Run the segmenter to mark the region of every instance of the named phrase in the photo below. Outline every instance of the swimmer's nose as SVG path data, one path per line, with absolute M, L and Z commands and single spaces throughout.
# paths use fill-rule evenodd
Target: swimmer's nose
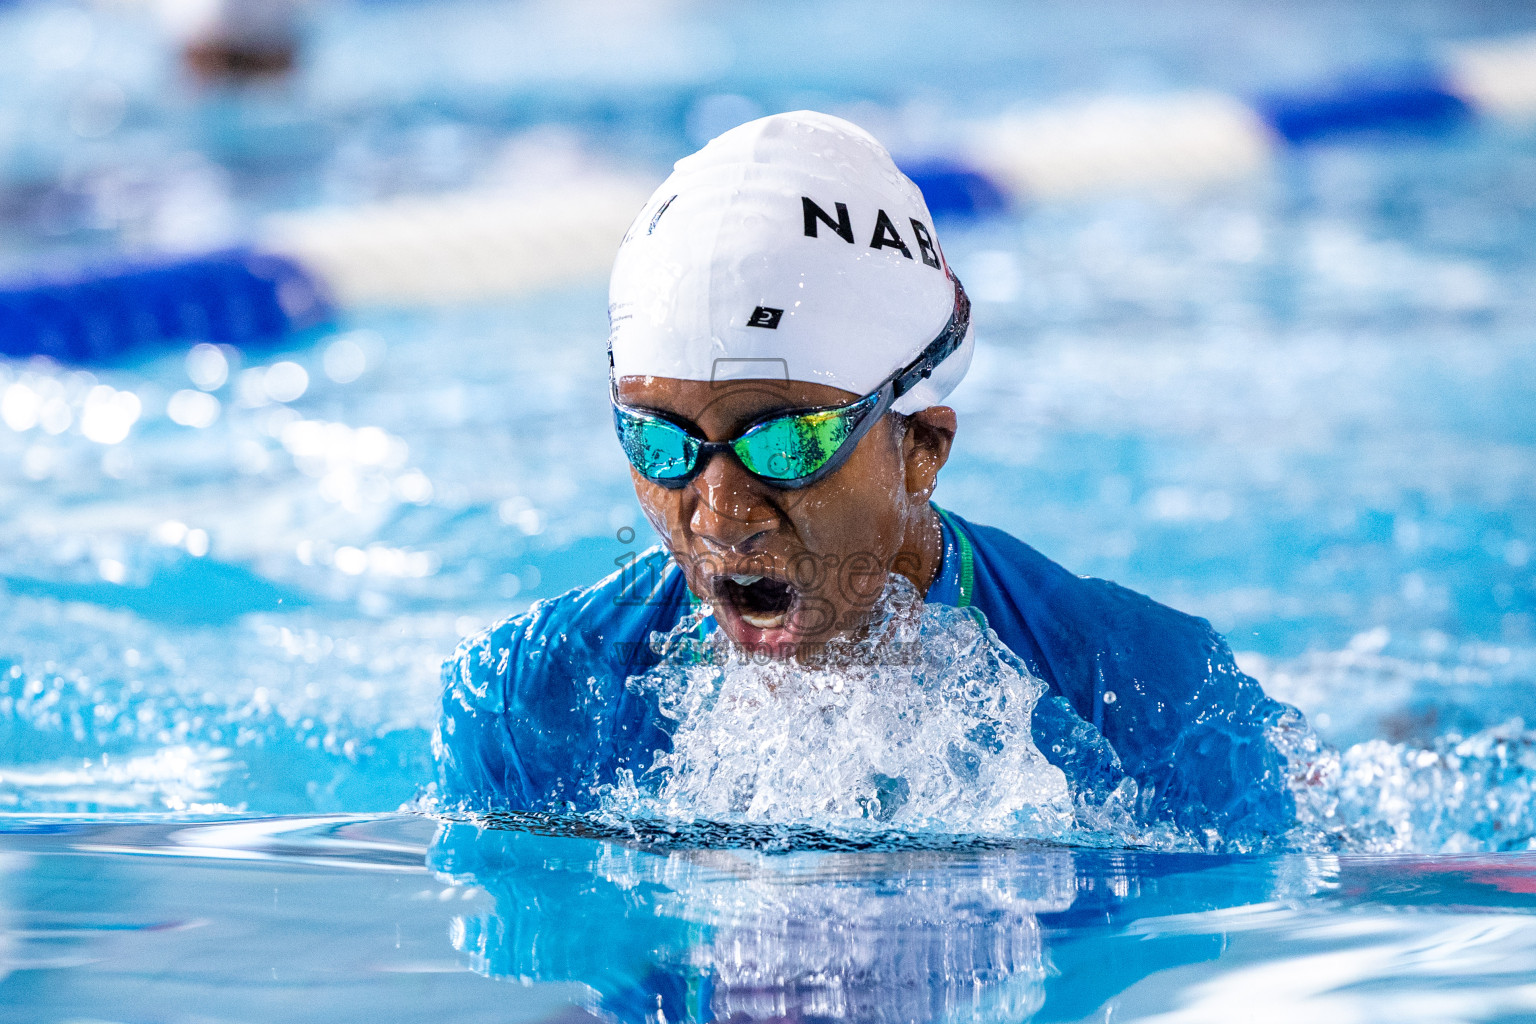
M 778 526 L 779 514 L 759 490 L 759 486 L 734 459 L 716 456 L 706 465 L 690 484 L 696 496 L 690 522 L 691 530 L 713 548 L 748 552 Z

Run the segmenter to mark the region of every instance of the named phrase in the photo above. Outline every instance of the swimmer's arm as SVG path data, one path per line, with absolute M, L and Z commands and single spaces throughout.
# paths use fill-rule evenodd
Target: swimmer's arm
M 1085 621 L 1098 620 L 1099 645 L 1073 647 L 1064 629 L 1047 652 L 1063 690 L 1083 717 L 1099 726 L 1140 788 L 1145 812 L 1150 819 L 1170 821 L 1197 834 L 1209 831 L 1271 834 L 1289 827 L 1295 814 L 1283 758 L 1269 741 L 1268 731 L 1287 709 L 1238 668 L 1227 642 L 1204 620 L 1177 611 L 1115 584 L 1086 578 L 1075 584 Z
M 590 590 L 536 603 L 527 611 L 464 643 L 444 667 L 444 689 L 435 747 L 442 803 L 477 812 L 492 810 L 529 811 L 568 810 L 590 804 L 593 784 L 610 780 L 615 763 L 615 727 L 653 747 L 656 740 L 643 728 L 644 715 L 631 715 L 636 721 L 615 722 L 615 713 L 625 708 L 624 671 L 612 661 L 617 645 L 606 643 L 601 614 L 613 606 L 611 600 L 593 607 L 591 596 L 603 592 Z
M 1172 691 L 1156 694 L 1162 703 L 1174 705 L 1179 728 L 1170 740 L 1147 752 L 1148 759 L 1161 762 L 1160 780 L 1152 802 L 1153 813 L 1196 831 L 1213 828 L 1230 837 L 1242 834 L 1252 837 L 1280 834 L 1294 824 L 1295 804 L 1289 789 L 1286 760 L 1270 740 L 1270 731 L 1289 707 L 1267 696 L 1258 682 L 1240 671 L 1225 640 L 1202 620 L 1195 620 L 1204 630 L 1201 660 L 1188 668 Z
M 508 721 L 507 692 L 515 638 L 523 631 L 512 627 L 522 624 L 514 620 L 463 644 L 442 668 L 443 690 L 439 718 L 432 740 L 439 796 L 443 808 L 477 812 L 531 809 L 533 794 Z

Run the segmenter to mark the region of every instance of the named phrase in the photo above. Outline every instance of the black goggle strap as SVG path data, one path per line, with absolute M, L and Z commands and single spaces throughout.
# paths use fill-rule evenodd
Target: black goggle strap
M 970 326 L 970 301 L 958 279 L 952 277 L 956 293 L 955 306 L 950 318 L 937 337 L 910 363 L 894 375 L 892 382 L 894 393 L 893 400 L 900 398 L 923 380 L 931 376 L 937 367 L 962 344 Z

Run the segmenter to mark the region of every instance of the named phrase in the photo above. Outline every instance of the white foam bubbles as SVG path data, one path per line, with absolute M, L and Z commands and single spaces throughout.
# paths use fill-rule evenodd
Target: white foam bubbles
M 867 638 L 822 652 L 814 666 L 756 657 L 731 643 L 719 629 L 703 642 L 688 639 L 699 617 L 688 617 L 661 642 L 665 657 L 655 669 L 630 681 L 632 688 L 654 694 L 663 714 L 676 722 L 671 751 L 658 755 L 655 770 L 637 785 L 624 783 L 605 794 L 605 810 L 624 816 L 806 824 L 835 831 L 875 828 L 1061 838 L 1074 823 L 1072 795 L 1063 772 L 1046 760 L 1031 738 L 1031 712 L 1046 688 L 966 611 L 924 603 L 906 579 L 892 576 L 883 601 L 883 619 Z

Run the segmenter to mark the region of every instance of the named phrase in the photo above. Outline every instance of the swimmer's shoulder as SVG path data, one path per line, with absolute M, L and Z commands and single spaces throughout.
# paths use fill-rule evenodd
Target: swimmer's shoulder
M 594 584 L 539 601 L 462 640 L 443 668 L 444 684 L 480 710 L 504 711 L 508 693 L 538 691 L 576 679 L 624 677 L 647 666 L 650 632 L 670 629 L 688 607 L 686 588 L 680 569 L 659 544 L 625 561 L 616 571 Z
M 1001 529 L 966 523 L 975 552 L 975 602 L 999 637 L 1086 715 L 1093 715 L 1097 691 L 1111 685 L 1114 678 L 1135 679 L 1149 691 L 1187 694 L 1215 681 L 1243 688 L 1251 681 L 1236 670 L 1228 645 L 1207 620 L 1167 606 L 1146 595 L 1109 580 L 1075 574 Z M 1128 713 L 1129 702 L 1118 709 Z
M 1003 591 L 1014 599 L 1077 612 L 1110 625 L 1128 626 L 1142 620 L 1154 620 L 1162 625 L 1202 635 L 1215 633 L 1208 621 L 1169 606 L 1114 581 L 1074 573 L 1011 534 L 994 527 L 964 522 L 977 555 L 978 601 L 1002 596 L 988 591 Z
M 1176 609 L 1112 581 L 1089 576 L 1077 576 L 1018 539 L 996 528 L 966 524 L 976 551 L 976 602 L 1002 639 L 1062 691 L 1087 718 L 1097 710 L 1108 730 L 1112 719 L 1135 715 L 1143 730 L 1163 715 L 1143 715 L 1142 701 L 1118 698 L 1129 687 L 1160 708 L 1199 699 L 1219 702 L 1228 712 L 1263 717 L 1276 712 L 1280 705 L 1266 697 L 1260 685 L 1238 668 L 1227 642 L 1208 620 Z M 1117 703 L 1095 709 L 1103 691 L 1116 691 Z M 1169 716 L 1168 729 L 1178 728 L 1177 716 Z

